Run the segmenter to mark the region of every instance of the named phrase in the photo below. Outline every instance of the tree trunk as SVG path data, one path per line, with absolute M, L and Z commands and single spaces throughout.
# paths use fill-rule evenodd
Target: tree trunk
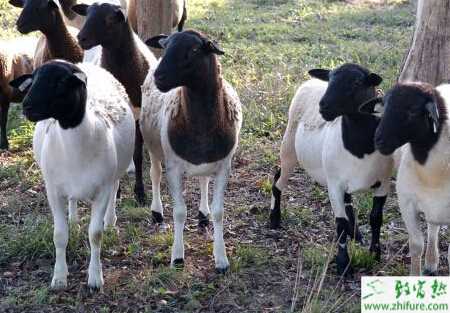
M 145 41 L 153 36 L 161 34 L 170 34 L 172 29 L 172 1 L 162 0 L 136 0 L 137 26 L 138 33 L 141 39 Z M 161 51 L 156 49 L 152 50 L 157 57 L 161 56 Z
M 437 85 L 450 79 L 450 0 L 419 0 L 417 6 L 416 27 L 411 47 L 406 57 L 401 74 L 398 81 L 422 81 Z

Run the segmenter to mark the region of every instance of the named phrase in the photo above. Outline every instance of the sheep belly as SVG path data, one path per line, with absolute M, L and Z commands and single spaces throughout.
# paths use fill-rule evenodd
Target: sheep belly
M 307 130 L 301 122 L 298 126 L 295 139 L 295 148 L 298 161 L 300 165 L 313 179 L 315 181 L 322 185 L 327 185 L 326 180 L 326 173 L 325 175 L 322 159 L 322 152 L 326 133 L 323 128 L 319 128 L 312 130 Z

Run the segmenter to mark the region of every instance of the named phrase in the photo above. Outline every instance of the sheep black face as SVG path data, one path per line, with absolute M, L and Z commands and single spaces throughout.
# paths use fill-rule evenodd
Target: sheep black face
M 81 47 L 86 50 L 98 45 L 107 46 L 111 46 L 118 42 L 116 38 L 120 38 L 124 27 L 129 27 L 127 21 L 126 14 L 120 6 L 104 3 L 100 4 L 94 3 L 93 5 L 79 4 L 72 7 L 73 11 L 82 16 L 87 16 L 86 21 L 83 27 L 78 34 L 78 40 Z
M 431 85 L 422 83 L 418 84 L 399 84 L 389 91 L 385 96 L 383 100 L 384 104 L 384 112 L 381 120 L 375 135 L 375 147 L 383 154 L 388 155 L 393 153 L 396 149 L 409 142 L 417 144 L 421 146 L 423 143 L 430 144 L 440 131 L 443 117 L 443 113 L 439 113 L 439 107 L 442 105 L 443 101 Z M 374 100 L 362 106 L 362 111 L 371 111 L 371 107 L 378 101 Z
M 54 20 L 57 18 L 57 11 L 59 8 L 57 4 L 52 0 L 10 0 L 10 4 L 16 7 L 23 8 L 23 9 L 16 23 L 17 29 L 20 33 L 25 34 L 35 31 L 39 30 L 44 31 L 50 30 L 50 25 L 53 25 Z
M 10 82 L 10 85 L 26 93 L 23 103 L 23 113 L 31 122 L 36 122 L 51 118 L 58 120 L 62 128 L 66 129 L 75 127 L 80 124 L 84 116 L 87 95 L 86 86 L 86 75 L 78 68 L 74 65 L 70 63 L 62 61 L 53 61 L 45 64 L 32 73 L 34 74 L 24 75 Z
M 320 112 L 323 118 L 328 121 L 332 121 L 339 116 L 346 115 L 358 114 L 360 105 L 370 99 L 375 97 L 376 91 L 374 87 L 379 85 L 382 81 L 381 77 L 375 73 L 371 73 L 366 69 L 356 64 L 345 64 L 332 71 L 324 69 L 315 69 L 308 71 L 311 76 L 328 82 L 329 83 L 325 94 L 320 102 Z
M 160 91 L 165 92 L 177 87 L 186 86 L 194 90 L 200 90 L 204 85 L 204 78 L 209 76 L 209 71 L 213 70 L 216 71 L 216 67 L 212 66 L 215 59 L 215 55 L 223 55 L 224 53 L 218 46 L 218 45 L 199 32 L 190 30 L 173 34 L 171 36 L 161 35 L 151 38 L 145 42 L 149 47 L 164 49 L 164 54 L 155 72 L 155 84 Z

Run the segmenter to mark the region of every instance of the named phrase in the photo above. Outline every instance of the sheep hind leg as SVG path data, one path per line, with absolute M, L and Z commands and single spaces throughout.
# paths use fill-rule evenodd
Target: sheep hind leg
M 423 274 L 429 276 L 436 276 L 438 270 L 439 258 L 438 236 L 440 228 L 440 226 L 438 225 L 428 223 L 427 228 L 428 226 L 427 233 L 427 245 L 425 257 L 425 263 L 424 270 Z
M 160 188 L 162 175 L 162 161 L 154 154 L 150 152 L 151 164 L 150 173 L 152 184 L 152 204 L 151 202 L 152 221 L 158 225 L 160 231 L 166 231 L 168 227 L 164 222 L 163 209 L 160 192 Z
M 78 225 L 79 221 L 79 218 L 77 204 L 77 200 L 71 199 L 69 199 L 69 212 L 68 216 L 69 222 L 71 225 Z
M 345 211 L 348 218 L 349 224 L 348 234 L 350 238 L 362 244 L 363 242 L 362 236 L 359 230 L 358 224 L 357 223 L 357 219 L 355 215 L 353 206 L 352 205 L 352 198 L 351 194 L 345 193 L 344 196 Z
M 136 200 L 139 205 L 145 205 L 146 200 L 145 191 L 144 193 L 143 175 L 142 171 L 143 167 L 143 139 L 141 131 L 139 125 L 139 121 L 136 121 L 135 145 L 134 150 L 133 159 L 135 166 L 135 184 L 134 191 Z
M 10 103 L 6 101 L 1 103 L 0 104 L 0 149 L 7 150 L 8 150 L 9 146 L 8 140 L 7 137 L 7 125 L 8 115 L 10 104 Z
M 292 172 L 297 164 L 297 161 L 294 144 L 293 140 L 283 139 L 280 156 L 281 160 L 281 168 L 275 173 L 272 188 L 272 192 L 270 214 L 270 229 L 276 229 L 280 228 L 281 220 L 281 198 L 283 189 L 287 186 L 289 177 Z
M 383 208 L 387 198 L 387 196 L 375 196 L 373 199 L 373 206 L 370 215 L 370 224 L 372 232 L 372 238 L 370 248 L 370 252 L 374 253 L 376 260 L 380 261 L 381 257 L 381 249 L 380 240 L 381 228 L 383 220 Z
M 208 201 L 208 193 L 209 177 L 200 177 L 199 179 L 200 183 L 201 195 L 200 206 L 198 216 L 198 225 L 199 231 L 203 231 L 208 227 L 209 223 L 210 211 Z
M 109 227 L 115 227 L 117 221 L 116 208 L 116 203 L 118 191 L 120 187 L 119 180 L 118 180 L 114 183 L 113 192 L 109 200 L 107 209 L 104 218 L 104 230 L 105 230 Z

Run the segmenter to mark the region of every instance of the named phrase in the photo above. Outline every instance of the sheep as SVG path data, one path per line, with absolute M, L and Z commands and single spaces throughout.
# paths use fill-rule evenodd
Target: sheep
M 213 249 L 216 271 L 225 272 L 229 266 L 223 238 L 223 217 L 224 193 L 231 168 L 231 161 L 237 146 L 242 120 L 241 106 L 239 98 L 232 86 L 222 78 L 221 68 L 216 56 L 224 54 L 218 45 L 199 32 L 191 30 L 172 34 L 171 36 L 160 35 L 150 39 L 145 43 L 154 48 L 165 49 L 165 53 L 156 69 L 150 70 L 142 87 L 143 97 L 143 104 L 140 127 L 151 158 L 151 175 L 153 194 L 151 209 L 153 215 L 159 222 L 163 222 L 163 208 L 160 197 L 161 163 L 165 163 L 169 188 L 174 202 L 174 243 L 172 247 L 171 266 L 178 266 L 184 263 L 183 229 L 186 218 L 186 206 L 183 198 L 182 175 L 199 176 L 202 194 L 199 215 L 201 224 L 205 225 L 209 222 L 208 187 L 210 175 L 215 177 L 214 192 L 212 206 L 212 217 L 214 229 L 214 244 Z
M 23 9 L 16 23 L 18 31 L 24 35 L 37 30 L 41 31 L 44 35 L 39 39 L 34 56 L 34 68 L 37 68 L 49 60 L 59 58 L 75 63 L 83 61 L 83 51 L 76 41 L 74 36 L 77 34 L 77 29 L 69 28 L 65 25 L 57 0 L 10 0 L 10 4 Z
M 177 28 L 180 33 L 183 29 L 185 22 L 187 18 L 187 0 L 172 0 L 172 11 L 173 9 L 172 16 L 173 28 L 177 27 Z M 135 32 L 138 32 L 137 21 L 136 4 L 136 0 L 129 0 L 127 9 L 128 13 L 128 18 L 132 27 Z
M 383 114 L 375 135 L 375 146 L 383 155 L 391 155 L 397 151 L 401 150 L 401 160 L 397 175 L 396 187 L 401 214 L 409 235 L 409 247 L 411 259 L 410 275 L 416 276 L 421 274 L 421 261 L 424 245 L 424 238 L 419 225 L 418 214 L 423 213 L 428 226 L 428 238 L 425 259 L 425 268 L 423 274 L 432 275 L 437 273 L 439 259 L 438 234 L 440 225 L 450 225 L 450 200 L 448 193 L 450 182 L 450 130 L 448 116 L 450 101 L 450 85 L 446 83 L 435 88 L 427 83 L 415 82 L 397 84 L 382 98 L 377 98 L 368 102 L 360 110 L 367 113 L 374 113 L 377 105 L 383 103 Z
M 287 185 L 288 178 L 298 162 L 315 181 L 327 187 L 331 205 L 335 215 L 338 241 L 337 270 L 339 274 L 352 274 L 347 248 L 347 235 L 360 241 L 361 239 L 352 205 L 352 193 L 371 189 L 374 191 L 373 206 L 370 216 L 370 223 L 372 230 L 372 239 L 370 249 L 379 260 L 381 255 L 380 240 L 380 230 L 382 223 L 382 213 L 389 188 L 389 180 L 394 162 L 391 157 L 384 156 L 375 150 L 373 137 L 380 118 L 358 112 L 359 106 L 376 95 L 376 88 L 382 81 L 381 77 L 356 64 L 345 64 L 332 71 L 324 69 L 309 70 L 309 74 L 314 78 L 302 84 L 297 91 L 290 105 L 288 125 L 283 138 L 280 155 L 281 168 L 275 175 L 272 190 L 270 221 L 271 228 L 280 228 L 280 215 L 281 193 Z
M 115 207 L 116 195 L 120 178 L 125 172 L 132 158 L 135 127 L 132 112 L 128 105 L 128 98 L 122 86 L 111 74 L 97 66 L 88 63 L 75 65 L 62 60 L 56 60 L 46 63 L 31 74 L 22 76 L 11 82 L 11 86 L 27 92 L 23 102 L 23 113 L 31 122 L 37 122 L 33 140 L 34 157 L 42 172 L 49 202 L 54 221 L 54 241 L 56 258 L 51 287 L 58 289 L 67 287 L 67 278 L 66 249 L 68 241 L 68 225 L 65 217 L 67 202 L 71 208 L 73 202 L 84 200 L 92 203 L 91 218 L 89 228 L 89 238 L 91 253 L 88 275 L 88 287 L 98 289 L 104 285 L 100 257 L 101 240 L 104 227 L 112 226 L 116 223 Z
M 85 21 L 85 17 L 79 15 L 75 13 L 72 9 L 73 6 L 77 4 L 77 0 L 60 0 L 61 8 L 64 15 L 64 18 L 67 25 L 74 27 L 78 29 L 81 29 Z M 120 5 L 123 9 L 127 9 L 128 5 L 128 0 L 104 0 L 100 2 L 112 3 L 110 4 Z M 93 4 L 96 0 L 84 0 L 81 2 L 88 4 Z
M 22 75 L 31 73 L 33 69 L 33 52 L 36 45 L 36 40 L 33 38 L 17 38 L 19 39 L 8 40 L 0 42 L 0 149 L 8 150 L 9 146 L 7 135 L 7 124 L 9 107 L 11 102 L 20 102 L 24 94 L 12 88 L 9 84 L 10 81 Z
M 122 8 L 118 6 L 106 3 L 95 3 L 92 5 L 80 4 L 76 5 L 72 8 L 76 13 L 87 18 L 85 24 L 78 35 L 78 40 L 82 48 L 87 49 L 100 45 L 103 49 L 101 61 L 101 66 L 113 74 L 124 86 L 129 96 L 136 121 L 136 135 L 134 159 L 135 169 L 135 197 L 139 204 L 145 204 L 145 197 L 142 174 L 142 157 L 143 141 L 139 126 L 139 118 L 142 94 L 141 93 L 141 87 L 150 67 L 156 67 L 156 59 L 154 55 L 132 30 L 130 25 Z

